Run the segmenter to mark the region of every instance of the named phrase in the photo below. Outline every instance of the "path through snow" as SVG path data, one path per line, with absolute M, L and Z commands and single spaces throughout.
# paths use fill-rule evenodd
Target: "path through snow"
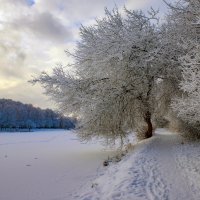
M 113 164 L 104 171 L 99 172 L 98 177 L 92 182 L 82 188 L 82 191 L 75 194 L 73 199 L 88 200 L 163 200 L 196 200 L 200 199 L 200 144 L 186 143 L 182 144 L 182 138 L 163 129 L 159 129 L 154 137 L 144 141 L 136 145 L 135 149 L 120 162 L 116 164 Z

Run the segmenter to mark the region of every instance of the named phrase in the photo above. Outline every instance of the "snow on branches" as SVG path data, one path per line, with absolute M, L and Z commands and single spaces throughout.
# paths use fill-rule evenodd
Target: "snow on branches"
M 173 110 L 177 115 L 177 117 L 186 122 L 193 125 L 193 126 L 198 125 L 199 127 L 200 114 L 199 110 L 200 102 L 200 45 L 198 28 L 200 24 L 200 1 L 196 0 L 190 1 L 184 1 L 185 3 L 181 10 L 174 8 L 175 12 L 174 13 L 174 17 L 179 17 L 179 26 L 184 27 L 187 31 L 183 33 L 180 29 L 176 29 L 177 33 L 184 36 L 184 40 L 182 41 L 181 46 L 186 50 L 184 55 L 179 58 L 181 72 L 181 80 L 179 86 L 182 94 L 174 98 L 171 106 Z
M 153 127 L 152 123 L 159 117 L 166 114 L 165 112 L 172 108 L 182 120 L 189 113 L 191 119 L 196 120 L 200 117 L 198 113 L 193 117 L 199 103 L 199 87 L 200 82 L 199 63 L 199 47 L 196 47 L 198 42 L 198 32 L 200 5 L 199 0 L 183 0 L 174 5 L 169 5 L 171 12 L 167 15 L 165 23 L 160 25 L 156 16 L 157 12 L 152 9 L 147 16 L 141 11 L 132 11 L 125 9 L 125 14 L 122 16 L 117 8 L 112 11 L 105 9 L 105 17 L 96 21 L 96 24 L 87 27 L 83 26 L 80 29 L 80 40 L 74 53 L 67 52 L 74 60 L 73 66 L 74 72 L 72 73 L 61 66 L 54 69 L 52 75 L 45 73 L 32 81 L 41 83 L 45 89 L 47 95 L 51 96 L 58 104 L 62 112 L 75 115 L 78 119 L 79 123 L 77 129 L 80 130 L 80 137 L 87 140 L 94 136 L 98 136 L 113 141 L 117 138 L 123 138 L 127 136 L 127 132 L 136 128 L 142 138 L 152 137 Z M 176 93 L 179 96 L 175 98 Z M 172 97 L 173 101 L 170 107 Z M 179 98 L 182 93 L 183 97 Z
M 200 46 L 198 45 L 197 47 L 186 55 L 181 58 L 182 64 L 181 68 L 182 70 L 182 80 L 180 83 L 180 89 L 184 92 L 182 96 L 183 97 L 178 97 L 174 98 L 172 105 L 171 105 L 173 109 L 181 119 L 191 124 L 195 124 L 200 122 L 200 112 L 199 108 L 200 104 Z
M 44 72 L 35 82 L 39 81 L 43 85 L 46 90 L 46 94 L 50 95 L 59 104 L 64 113 L 73 113 L 77 115 L 79 119 L 79 127 L 82 132 L 81 137 L 88 138 L 95 135 L 114 139 L 118 137 L 122 138 L 126 136 L 127 131 L 136 126 L 140 128 L 141 122 L 146 126 L 146 131 L 144 137 L 150 137 L 152 134 L 152 124 L 151 119 L 154 113 L 155 107 L 155 95 L 156 82 L 160 68 L 157 62 L 157 55 L 159 47 L 158 32 L 155 23 L 150 22 L 156 19 L 154 11 L 150 12 L 150 17 L 146 16 L 140 11 L 133 11 L 125 10 L 126 16 L 122 17 L 116 8 L 111 12 L 106 9 L 104 18 L 96 21 L 95 25 L 87 27 L 82 26 L 80 30 L 81 40 L 78 42 L 76 52 L 72 55 L 74 59 L 75 75 L 70 75 L 62 68 L 55 68 L 51 76 Z

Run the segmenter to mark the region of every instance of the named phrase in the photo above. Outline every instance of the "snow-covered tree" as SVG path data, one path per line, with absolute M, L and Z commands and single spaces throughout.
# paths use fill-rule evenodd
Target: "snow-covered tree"
M 185 53 L 179 56 L 179 68 L 181 71 L 181 79 L 179 87 L 183 94 L 177 96 L 174 100 L 172 104 L 172 108 L 175 112 L 179 118 L 188 123 L 193 123 L 199 122 L 200 116 L 198 111 L 198 107 L 200 104 L 199 92 L 200 72 L 200 52 L 199 54 L 200 46 L 200 0 L 182 0 L 177 5 L 171 6 L 172 12 L 171 17 L 174 23 L 174 33 L 176 33 L 175 38 L 179 46 L 183 49 L 185 49 Z
M 166 115 L 171 112 L 170 106 L 171 100 L 175 96 L 181 96 L 182 92 L 180 89 L 179 84 L 182 79 L 182 60 L 181 58 L 191 52 L 192 48 L 193 50 L 197 44 L 196 41 L 198 37 L 197 32 L 198 18 L 200 10 L 199 7 L 199 0 L 189 0 L 191 1 L 184 0 L 178 1 L 172 4 L 168 4 L 166 0 L 169 7 L 169 11 L 165 18 L 165 22 L 161 26 L 160 30 L 162 39 L 161 40 L 161 46 L 159 54 L 160 64 L 162 67 L 161 76 L 164 78 L 161 82 L 158 94 L 160 97 L 160 105 L 162 109 L 161 115 Z
M 157 25 L 156 12 L 152 10 L 149 16 L 145 16 L 141 11 L 130 11 L 125 9 L 125 17 L 121 16 L 117 8 L 110 12 L 106 9 L 104 18 L 96 21 L 96 24 L 88 27 L 81 27 L 80 32 L 81 40 L 78 42 L 76 52 L 73 54 L 74 62 L 73 66 L 75 70 L 71 73 L 62 67 L 54 68 L 52 76 L 46 73 L 42 73 L 40 77 L 36 78 L 33 82 L 40 82 L 46 90 L 46 94 L 51 96 L 59 105 L 62 112 L 69 114 L 75 114 L 79 119 L 80 136 L 85 139 L 95 136 L 102 136 L 113 139 L 126 136 L 127 131 L 135 129 L 146 138 L 151 137 L 153 128 L 152 121 L 156 116 L 157 106 L 157 89 L 165 74 L 161 75 L 162 67 L 159 54 L 161 47 L 161 35 Z
M 176 47 L 177 51 L 176 55 L 177 59 L 177 65 L 176 69 L 180 71 L 179 75 L 180 79 L 177 79 L 179 84 L 178 90 L 174 93 L 173 93 L 172 97 L 174 96 L 173 100 L 171 104 L 173 121 L 177 121 L 175 127 L 180 131 L 186 133 L 185 136 L 194 137 L 198 136 L 200 127 L 199 120 L 198 106 L 200 103 L 198 97 L 199 85 L 198 87 L 199 77 L 199 64 L 200 26 L 200 0 L 182 0 L 177 3 L 173 5 L 169 5 L 171 11 L 168 17 L 168 22 L 167 27 L 169 31 L 169 39 Z
M 200 124 L 200 113 L 199 109 L 200 105 L 200 45 L 198 45 L 195 49 L 191 50 L 188 54 L 181 58 L 182 64 L 182 73 L 183 79 L 180 83 L 180 88 L 183 92 L 183 93 L 182 97 L 178 97 L 173 100 L 172 107 L 173 109 L 181 119 L 189 123 L 194 124 Z

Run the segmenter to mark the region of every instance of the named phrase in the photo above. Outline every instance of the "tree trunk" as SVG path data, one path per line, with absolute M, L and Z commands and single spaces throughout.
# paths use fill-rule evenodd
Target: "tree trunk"
M 146 123 L 147 123 L 147 131 L 145 133 L 145 138 L 149 138 L 152 137 L 153 127 L 151 121 L 151 113 L 148 111 L 147 111 L 144 118 Z

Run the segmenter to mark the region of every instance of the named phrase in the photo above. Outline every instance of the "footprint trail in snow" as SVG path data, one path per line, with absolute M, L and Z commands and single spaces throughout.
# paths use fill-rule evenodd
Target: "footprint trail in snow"
M 192 156 L 186 154 L 186 146 L 184 149 L 181 144 L 182 138 L 179 136 L 171 133 L 163 129 L 158 129 L 154 137 L 137 144 L 133 151 L 128 154 L 122 161 L 116 164 L 113 164 L 104 171 L 102 171 L 98 177 L 92 182 L 85 186 L 78 192 L 74 195 L 74 199 L 87 200 L 134 200 L 195 200 L 200 199 L 200 182 L 195 181 L 195 176 L 200 178 L 200 171 L 198 167 L 200 164 L 200 149 L 198 153 L 199 157 L 199 161 L 198 163 L 194 157 L 192 164 L 188 159 Z M 91 187 L 92 184 L 95 187 Z

